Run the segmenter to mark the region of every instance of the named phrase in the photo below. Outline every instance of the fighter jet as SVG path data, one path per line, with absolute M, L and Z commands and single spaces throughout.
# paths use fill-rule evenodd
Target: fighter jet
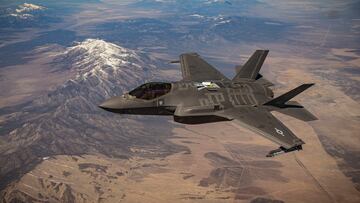
M 315 84 L 304 84 L 280 96 L 274 98 L 274 93 L 269 87 L 274 85 L 263 77 L 259 72 L 269 51 L 267 50 L 256 50 L 244 65 L 236 67 L 237 72 L 234 78 L 230 79 L 225 76 L 204 60 L 196 53 L 185 53 L 180 56 L 178 61 L 172 61 L 172 63 L 180 63 L 183 80 L 175 82 L 150 82 L 142 85 L 123 95 L 111 98 L 99 105 L 104 110 L 120 114 L 157 115 L 173 116 L 175 122 L 187 124 L 198 124 L 223 121 L 231 121 L 236 122 L 279 145 L 280 147 L 269 152 L 267 157 L 272 157 L 280 154 L 302 149 L 303 141 L 299 138 L 270 112 L 276 111 L 304 121 L 312 121 L 318 119 L 308 111 L 299 103 L 295 101 L 289 101 L 294 97 Z

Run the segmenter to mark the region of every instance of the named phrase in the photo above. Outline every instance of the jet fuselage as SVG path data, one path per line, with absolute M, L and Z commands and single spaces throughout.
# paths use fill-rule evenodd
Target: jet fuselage
M 111 98 L 100 105 L 100 107 L 108 111 L 121 114 L 158 115 L 174 115 L 175 111 L 184 111 L 185 117 L 173 116 L 176 122 L 192 124 L 212 122 L 227 120 L 213 115 L 214 112 L 242 106 L 255 106 L 260 105 L 273 98 L 273 93 L 271 89 L 261 84 L 246 82 L 231 82 L 217 81 L 195 82 L 181 82 L 165 83 L 159 82 L 147 83 L 121 96 Z M 187 111 L 190 116 L 185 116 Z

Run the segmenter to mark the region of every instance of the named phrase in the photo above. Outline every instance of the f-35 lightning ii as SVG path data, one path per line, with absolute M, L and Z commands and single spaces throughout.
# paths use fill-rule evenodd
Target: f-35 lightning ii
M 98 107 L 111 112 L 122 114 L 155 115 L 166 115 L 173 116 L 174 121 L 187 124 L 197 124 L 224 121 L 234 121 L 251 130 L 280 145 L 278 149 L 270 151 L 267 157 L 272 157 L 280 154 L 302 149 L 303 142 L 280 121 L 272 115 L 271 111 L 277 111 L 304 121 L 312 121 L 318 119 L 297 102 L 288 101 L 314 84 L 304 84 L 280 96 L 274 98 L 274 93 L 269 87 L 274 85 L 262 77 L 259 71 L 269 51 L 267 50 L 257 50 L 248 60 L 243 66 L 238 66 L 236 76 L 231 80 L 226 77 L 212 66 L 205 61 L 196 53 L 187 53 L 180 55 L 180 60 L 171 63 L 180 63 L 182 72 L 183 80 L 176 82 L 151 82 L 144 84 L 121 96 L 114 97 L 107 100 Z

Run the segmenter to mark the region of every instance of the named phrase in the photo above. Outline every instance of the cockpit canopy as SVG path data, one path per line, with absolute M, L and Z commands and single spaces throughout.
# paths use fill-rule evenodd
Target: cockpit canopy
M 140 86 L 129 92 L 130 96 L 134 96 L 139 99 L 150 100 L 151 100 L 166 94 L 171 91 L 171 85 L 170 83 L 156 82 L 150 82 L 152 83 L 147 83 Z

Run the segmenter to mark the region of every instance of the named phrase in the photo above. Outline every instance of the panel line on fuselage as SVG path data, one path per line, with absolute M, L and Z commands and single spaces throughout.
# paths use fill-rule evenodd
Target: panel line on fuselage
M 222 108 L 238 107 L 252 105 L 258 105 L 260 102 L 257 97 L 257 94 L 255 90 L 260 89 L 245 82 L 243 83 L 226 83 L 218 81 L 207 81 L 219 86 L 216 88 L 207 87 L 199 88 L 195 85 L 200 82 L 190 82 L 182 81 L 184 82 L 179 82 L 177 86 L 179 91 L 184 91 L 192 89 L 199 94 L 197 101 L 199 106 L 218 106 Z M 262 89 L 266 94 L 266 90 L 264 88 L 260 88 L 262 93 Z

